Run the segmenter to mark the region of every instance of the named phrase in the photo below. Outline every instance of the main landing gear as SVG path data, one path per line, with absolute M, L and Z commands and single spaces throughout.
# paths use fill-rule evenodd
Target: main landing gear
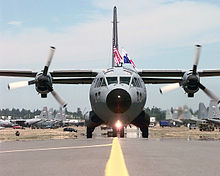
M 92 134 L 95 128 L 89 127 L 87 127 L 87 138 L 92 138 Z
M 150 118 L 148 114 L 146 113 L 144 112 L 146 111 L 142 111 L 140 114 L 132 123 L 133 124 L 138 127 L 139 127 L 142 133 L 142 137 L 144 138 L 148 138 L 149 134 L 148 129 L 150 121 Z

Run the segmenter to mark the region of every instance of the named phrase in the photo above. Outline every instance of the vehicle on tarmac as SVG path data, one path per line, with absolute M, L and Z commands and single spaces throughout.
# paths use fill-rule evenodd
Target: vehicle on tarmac
M 73 128 L 64 128 L 63 131 L 73 132 L 77 132 L 77 130 Z
M 13 129 L 26 129 L 23 127 L 18 125 L 15 125 L 14 127 L 13 125 Z

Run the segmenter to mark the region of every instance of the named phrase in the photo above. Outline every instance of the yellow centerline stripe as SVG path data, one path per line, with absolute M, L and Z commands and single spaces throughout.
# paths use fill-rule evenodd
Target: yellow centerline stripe
M 109 159 L 106 166 L 105 171 L 105 176 L 129 176 L 124 159 L 120 144 L 118 138 L 114 138 L 113 140 L 112 147 Z
M 16 150 L 0 151 L 0 154 L 7 153 L 23 152 L 28 152 L 32 151 L 30 152 L 39 151 L 43 151 L 54 150 L 58 150 L 73 149 L 77 149 L 90 148 L 101 147 L 105 147 L 112 146 L 112 144 L 102 144 L 100 145 L 81 146 L 77 146 L 65 147 L 49 148 L 45 148 L 31 149 Z

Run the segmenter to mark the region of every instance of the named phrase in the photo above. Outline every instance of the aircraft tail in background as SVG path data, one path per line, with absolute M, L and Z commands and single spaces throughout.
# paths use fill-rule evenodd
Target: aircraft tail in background
M 40 114 L 40 117 L 38 118 L 43 119 L 48 119 L 48 113 L 46 105 L 44 108 L 43 106 L 43 109 Z
M 205 103 L 199 103 L 198 117 L 198 119 L 204 119 L 208 117 L 208 113 L 207 109 L 204 104 Z
M 208 115 L 208 119 L 219 118 L 220 118 L 220 111 L 218 106 L 218 102 L 215 100 L 211 100 L 209 106 Z

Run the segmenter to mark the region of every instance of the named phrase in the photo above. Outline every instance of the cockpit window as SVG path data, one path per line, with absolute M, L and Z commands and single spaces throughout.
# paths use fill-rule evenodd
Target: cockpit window
M 118 80 L 117 82 L 117 77 L 106 77 L 108 84 L 108 85 L 113 84 L 117 84 Z
M 100 79 L 98 79 L 100 78 L 96 79 L 95 86 L 95 87 L 99 87 L 98 86 Z
M 106 86 L 106 83 L 104 78 L 100 78 L 101 86 Z
M 141 84 L 139 79 L 135 77 L 132 79 L 132 81 L 131 85 L 135 87 L 141 87 Z
M 130 77 L 120 77 L 120 83 L 124 84 L 128 84 L 129 86 L 130 81 Z
M 96 87 L 106 86 L 106 83 L 104 78 L 98 78 L 95 84 L 95 88 Z

